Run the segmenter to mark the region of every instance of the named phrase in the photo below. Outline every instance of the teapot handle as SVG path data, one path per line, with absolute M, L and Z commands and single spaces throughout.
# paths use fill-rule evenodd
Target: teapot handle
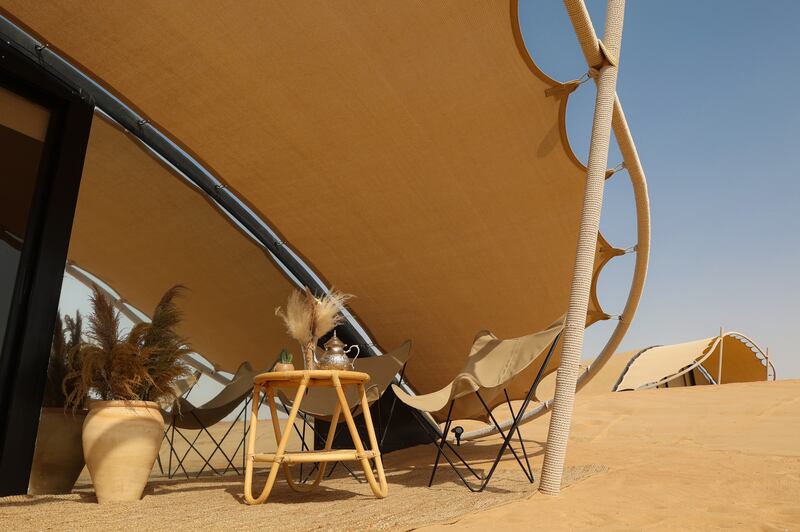
M 344 352 L 348 355 L 351 349 L 355 348 L 357 352 L 356 355 L 351 363 L 351 367 L 360 354 L 360 349 L 358 345 L 354 344 L 353 344 Z

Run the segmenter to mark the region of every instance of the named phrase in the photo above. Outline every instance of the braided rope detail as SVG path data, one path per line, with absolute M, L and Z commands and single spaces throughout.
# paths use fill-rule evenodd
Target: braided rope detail
M 556 386 L 539 491 L 551 495 L 558 495 L 560 489 L 569 435 L 580 361 L 583 347 L 583 338 L 591 285 L 595 251 L 601 212 L 616 89 L 617 67 L 607 64 L 600 69 L 597 79 L 597 91 L 588 165 L 587 179 L 572 283 L 563 339 L 561 360 L 556 377 Z M 624 13 L 624 0 L 609 0 L 608 4 L 605 43 L 605 48 L 618 57 Z M 579 38 L 584 31 L 594 33 L 583 0 L 565 0 L 565 4 Z

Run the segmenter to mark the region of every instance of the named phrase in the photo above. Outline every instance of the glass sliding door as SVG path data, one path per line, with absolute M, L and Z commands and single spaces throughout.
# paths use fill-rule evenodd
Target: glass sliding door
M 64 269 L 85 152 L 92 119 L 93 101 L 59 81 L 23 49 L 0 39 L 0 496 L 22 494 L 27 491 L 48 370 L 48 364 Z
M 0 349 L 4 341 L 26 235 L 29 216 L 37 181 L 50 114 L 49 110 L 0 86 L 0 191 L 0 276 Z

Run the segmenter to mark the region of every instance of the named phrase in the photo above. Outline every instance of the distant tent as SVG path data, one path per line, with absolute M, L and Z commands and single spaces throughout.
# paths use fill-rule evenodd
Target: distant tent
M 661 387 L 689 386 L 721 383 L 750 382 L 776 379 L 774 367 L 760 347 L 742 333 L 730 332 L 719 336 L 673 345 L 651 347 L 640 351 L 633 356 L 613 387 L 613 391 L 625 391 Z M 720 366 L 720 355 L 723 361 Z

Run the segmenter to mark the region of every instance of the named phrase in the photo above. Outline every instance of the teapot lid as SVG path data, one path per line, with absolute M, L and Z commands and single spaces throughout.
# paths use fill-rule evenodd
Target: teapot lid
M 324 345 L 325 350 L 331 350 L 337 348 L 342 348 L 346 345 L 337 337 L 335 329 L 333 335 Z

